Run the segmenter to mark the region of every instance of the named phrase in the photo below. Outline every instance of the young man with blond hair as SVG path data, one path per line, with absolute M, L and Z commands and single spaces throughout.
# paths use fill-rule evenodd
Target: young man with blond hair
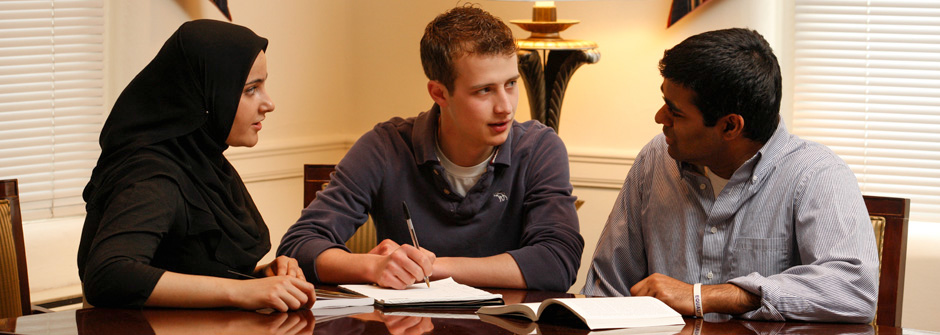
M 331 283 L 364 282 L 399 289 L 430 276 L 432 280 L 447 277 L 472 286 L 566 291 L 575 280 L 583 247 L 574 205 L 564 144 L 553 130 L 535 121 L 521 123 L 514 121 L 519 89 L 516 47 L 510 30 L 502 21 L 479 8 L 462 5 L 438 16 L 427 26 L 420 44 L 422 64 L 428 78 L 427 89 L 434 106 L 415 117 L 390 119 L 362 136 L 337 166 L 328 188 L 321 192 L 284 236 L 278 254 L 296 257 L 309 280 Z M 380 244 L 368 254 L 351 254 L 343 244 L 371 214 Z M 409 209 L 421 249 L 413 247 L 402 205 L 405 201 Z

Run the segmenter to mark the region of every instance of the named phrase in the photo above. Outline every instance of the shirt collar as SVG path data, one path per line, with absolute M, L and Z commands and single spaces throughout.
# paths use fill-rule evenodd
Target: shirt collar
M 735 180 L 738 175 L 744 175 L 756 182 L 771 171 L 772 171 L 777 161 L 787 153 L 783 152 L 790 140 L 790 136 L 782 119 L 778 121 L 776 129 L 770 139 L 761 147 L 756 154 L 744 162 L 732 176 L 730 180 Z M 701 174 L 698 168 L 692 164 L 687 163 L 676 160 L 677 165 L 680 171 L 693 172 L 697 174 Z
M 441 115 L 440 107 L 435 103 L 429 111 L 420 114 L 415 118 L 414 129 L 412 135 L 412 143 L 414 143 L 414 153 L 416 164 L 421 165 L 433 162 L 439 164 L 440 162 L 436 154 L 436 150 L 440 113 Z M 518 124 L 514 119 L 513 121 L 512 128 L 506 141 L 502 145 L 495 147 L 496 155 L 491 160 L 490 164 L 497 164 L 509 166 L 511 162 L 511 151 L 513 136 L 516 132 Z
M 414 146 L 414 152 L 416 164 L 421 165 L 432 162 L 439 162 L 435 150 L 437 139 L 437 131 L 440 112 L 439 106 L 435 103 L 429 111 L 420 114 L 416 117 L 412 134 L 412 142 Z
M 760 179 L 771 171 L 780 160 L 789 153 L 785 151 L 790 142 L 791 137 L 782 119 L 779 119 L 776 129 L 771 137 L 751 160 L 759 159 L 754 168 L 752 176 L 754 178 Z

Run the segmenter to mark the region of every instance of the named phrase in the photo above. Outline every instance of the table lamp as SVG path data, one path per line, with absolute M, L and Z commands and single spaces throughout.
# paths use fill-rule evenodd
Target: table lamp
M 527 88 L 531 117 L 551 127 L 558 133 L 562 102 L 568 82 L 575 71 L 583 64 L 592 64 L 600 61 L 600 53 L 595 42 L 582 40 L 568 40 L 560 37 L 560 32 L 579 22 L 578 20 L 557 20 L 557 11 L 553 1 L 535 1 L 532 13 L 532 20 L 509 20 L 531 34 L 527 39 L 517 39 L 519 66 L 520 74 Z M 532 1 L 534 0 L 498 0 L 502 1 Z

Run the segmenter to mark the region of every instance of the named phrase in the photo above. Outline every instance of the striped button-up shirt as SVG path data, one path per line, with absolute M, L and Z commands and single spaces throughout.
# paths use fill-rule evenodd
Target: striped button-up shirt
M 872 228 L 856 179 L 846 163 L 825 146 L 790 135 L 781 121 L 772 138 L 754 156 L 739 167 L 717 197 L 713 193 L 711 182 L 693 166 L 676 161 L 669 156 L 663 134 L 658 135 L 641 151 L 629 173 L 602 234 L 582 294 L 605 296 L 628 296 L 633 285 L 653 273 L 661 273 L 688 283 L 718 284 L 731 283 L 761 297 L 761 307 L 738 316 L 746 319 L 868 322 L 874 317 L 879 266 Z

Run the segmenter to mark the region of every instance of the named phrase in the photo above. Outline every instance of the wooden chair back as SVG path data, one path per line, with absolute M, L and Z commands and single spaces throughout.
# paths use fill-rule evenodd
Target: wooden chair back
M 894 327 L 900 327 L 901 323 L 905 270 L 908 224 L 910 205 L 910 199 L 873 196 L 864 196 L 864 200 L 873 224 L 880 262 L 880 274 L 879 289 L 876 316 L 872 323 L 876 325 L 882 325 Z
M 8 180 L 0 180 L 0 275 L 0 314 L 0 318 L 16 317 L 30 314 L 31 308 L 24 241 L 22 226 L 21 210 L 18 195 L 18 186 L 16 178 Z
M 304 207 L 308 206 L 317 197 L 317 193 L 326 188 L 335 169 L 335 165 L 327 164 L 304 164 Z M 367 253 L 377 245 L 377 241 L 375 225 L 370 218 L 363 224 L 345 244 L 353 253 Z

